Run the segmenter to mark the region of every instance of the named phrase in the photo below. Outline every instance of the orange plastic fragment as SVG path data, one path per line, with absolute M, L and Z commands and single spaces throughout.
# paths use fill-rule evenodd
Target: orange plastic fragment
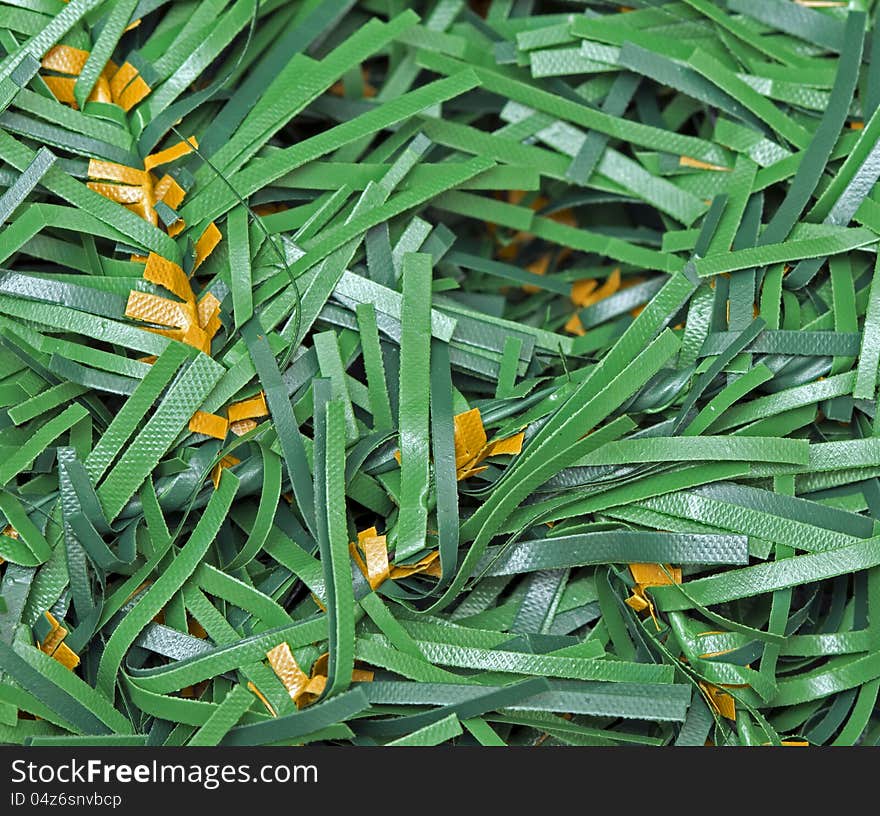
M 80 660 L 77 654 L 62 642 L 68 633 L 68 629 L 62 626 L 59 621 L 47 610 L 44 614 L 52 628 L 40 645 L 40 650 L 52 657 L 71 671 L 79 665 Z
M 537 260 L 526 266 L 526 269 L 531 273 L 542 276 L 546 274 L 551 258 L 551 254 L 547 253 Z M 532 284 L 524 284 L 522 290 L 528 293 L 536 293 L 540 291 L 540 287 Z
M 215 489 L 219 488 L 219 483 L 222 471 L 222 469 L 232 467 L 240 463 L 241 460 L 234 456 L 230 455 L 225 455 L 220 461 L 211 471 L 211 478 Z
M 199 326 L 205 331 L 209 338 L 213 337 L 222 324 L 219 318 L 220 306 L 220 302 L 211 292 L 206 292 L 198 303 L 197 310 L 197 315 Z
M 357 544 L 350 542 L 349 547 L 353 559 L 367 580 L 371 588 L 375 590 L 390 576 L 390 567 L 387 549 L 387 539 L 385 535 L 378 535 L 376 527 L 372 527 L 358 533 L 358 539 Z
M 151 252 L 148 257 L 146 266 L 143 273 L 143 277 L 150 282 L 163 287 L 174 294 L 179 298 L 190 303 L 195 303 L 195 298 L 189 280 L 179 265 L 168 260 L 156 253 Z
M 258 697 L 272 717 L 277 717 L 277 713 L 274 708 L 268 700 L 256 686 L 253 682 L 249 681 L 247 684 L 247 688 Z
M 671 576 L 659 565 L 653 564 L 634 563 L 629 565 L 630 570 L 634 580 L 643 586 L 655 586 L 675 584 L 680 584 L 682 580 L 682 576 L 681 569 L 670 566 L 666 568 Z
M 59 624 L 59 622 L 48 612 L 44 613 L 52 626 L 52 628 L 40 645 L 40 649 L 45 653 L 51 656 L 61 642 L 68 633 L 67 629 Z
M 302 694 L 309 683 L 309 677 L 298 665 L 287 643 L 283 641 L 266 653 L 270 667 L 282 683 L 295 703 Z
M 703 692 L 711 708 L 719 715 L 734 721 L 736 720 L 736 713 L 735 700 L 731 695 L 714 685 L 701 681 L 699 685 Z
M 291 698 L 301 710 L 319 698 L 326 688 L 329 665 L 329 653 L 324 653 L 315 660 L 310 675 L 306 675 L 299 666 L 287 643 L 283 642 L 266 653 L 271 668 L 287 690 Z M 352 682 L 370 682 L 373 678 L 373 672 L 355 668 L 352 673 Z
M 665 571 L 660 565 L 654 564 L 633 563 L 628 566 L 635 582 L 631 596 L 625 599 L 625 603 L 637 612 L 648 612 L 658 631 L 661 629 L 653 604 L 646 591 L 648 587 L 661 585 L 680 584 L 682 580 L 681 569 L 667 566 Z
M 89 178 L 140 186 L 148 181 L 148 176 L 145 171 L 112 162 L 90 158 L 88 169 Z
M 58 101 L 77 107 L 77 104 L 74 95 L 74 90 L 75 80 L 69 77 L 49 76 L 43 76 L 44 81 Z
M 179 208 L 186 194 L 184 190 L 171 175 L 165 174 L 154 186 L 154 193 L 157 201 L 162 201 L 170 207 L 175 210 Z
M 121 95 L 127 86 L 138 74 L 137 70 L 130 62 L 126 62 L 114 72 L 110 80 L 110 87 L 111 93 L 114 99 L 118 99 Z
M 731 168 L 719 165 L 713 164 L 686 156 L 680 156 L 679 163 L 680 166 L 713 171 L 726 172 L 731 172 Z
M 252 419 L 246 419 L 234 422 L 230 422 L 229 429 L 231 432 L 237 436 L 243 436 L 258 426 L 258 423 Z
M 479 468 L 479 463 L 490 456 L 506 454 L 511 455 L 518 454 L 521 450 L 524 437 L 524 431 L 507 438 L 489 443 L 487 437 L 479 409 L 475 408 L 454 417 L 454 438 L 456 461 L 457 479 L 461 480 L 484 470 L 485 466 Z
M 209 256 L 222 238 L 220 231 L 214 222 L 211 222 L 197 241 L 195 247 L 195 256 L 194 269 L 197 269 Z
M 78 655 L 64 643 L 62 641 L 53 652 L 52 657 L 71 671 L 79 665 L 80 659 Z
M 197 411 L 190 420 L 188 426 L 190 431 L 214 437 L 221 440 L 225 440 L 229 424 L 228 420 L 221 416 L 203 411 Z
M 230 404 L 227 411 L 230 422 L 234 422 L 247 419 L 252 419 L 267 416 L 269 412 L 265 399 L 265 393 L 262 391 L 253 397 L 242 401 Z
M 88 59 L 90 52 L 67 45 L 56 45 L 47 52 L 41 61 L 42 68 L 74 76 L 79 76 Z
M 439 551 L 436 550 L 429 553 L 417 562 L 413 564 L 405 565 L 393 566 L 389 576 L 392 580 L 396 580 L 416 574 L 427 574 L 436 577 L 440 577 Z
M 194 136 L 166 149 L 150 155 L 144 158 L 144 164 L 145 170 L 150 171 L 158 166 L 169 163 L 179 158 L 192 152 L 194 148 L 198 149 L 198 142 Z
M 167 327 L 176 327 L 184 330 L 190 327 L 192 320 L 191 310 L 184 304 L 144 292 L 132 291 L 129 295 L 124 316 L 134 319 L 137 319 Z
M 440 578 L 439 551 L 432 551 L 413 564 L 393 565 L 389 563 L 387 548 L 387 537 L 379 534 L 374 526 L 358 533 L 358 543 L 350 542 L 349 547 L 352 558 L 374 591 L 387 579 L 396 580 L 418 574 L 425 574 Z
M 90 189 L 108 199 L 117 203 L 128 205 L 141 203 L 144 199 L 144 191 L 142 187 L 131 186 L 120 184 L 90 181 L 86 183 Z
M 620 289 L 621 279 L 621 268 L 615 268 L 602 285 L 596 289 L 596 281 L 588 278 L 586 286 L 579 281 L 573 284 L 570 297 L 573 303 L 582 308 L 589 307 L 614 294 Z

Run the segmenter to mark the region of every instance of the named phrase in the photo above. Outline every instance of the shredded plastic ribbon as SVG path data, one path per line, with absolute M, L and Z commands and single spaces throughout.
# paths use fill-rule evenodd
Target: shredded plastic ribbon
M 681 0 L 616 4 L 445 0 L 139 3 L 134 0 L 0 0 L 0 742 L 21 745 L 495 745 L 796 746 L 880 744 L 880 449 L 877 389 L 880 378 L 880 153 L 880 68 L 875 4 L 776 0 Z

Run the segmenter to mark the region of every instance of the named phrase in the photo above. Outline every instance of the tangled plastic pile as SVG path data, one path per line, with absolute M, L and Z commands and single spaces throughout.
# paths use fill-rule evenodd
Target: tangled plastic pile
M 872 744 L 880 740 L 880 420 L 876 400 L 880 359 L 880 278 L 874 272 L 880 229 L 880 39 L 871 0 L 632 0 L 628 3 L 524 0 L 0 0 L 0 742 L 30 744 L 170 745 L 433 744 L 534 745 Z

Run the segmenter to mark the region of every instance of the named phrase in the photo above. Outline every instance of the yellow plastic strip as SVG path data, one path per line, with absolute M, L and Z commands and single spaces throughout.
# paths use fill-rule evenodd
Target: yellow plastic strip
M 56 45 L 47 52 L 41 62 L 43 68 L 74 76 L 79 76 L 89 56 L 89 52 L 84 50 L 65 45 Z
M 204 331 L 200 328 L 196 322 L 193 322 L 184 332 L 181 338 L 182 342 L 192 346 L 209 355 L 211 351 L 211 340 Z
M 126 317 L 169 327 L 175 327 L 186 330 L 192 324 L 192 318 L 182 304 L 144 292 L 132 291 L 129 295 L 125 313 Z
M 266 654 L 270 667 L 285 687 L 291 698 L 296 702 L 306 689 L 309 684 L 310 678 L 298 665 L 287 643 L 282 642 L 268 652 Z
M 359 534 L 359 543 L 364 553 L 367 570 L 367 579 L 372 589 L 377 589 L 390 575 L 390 566 L 388 557 L 386 536 L 364 536 L 362 539 Z
M 144 192 L 143 187 L 91 181 L 86 184 L 90 189 L 115 202 L 123 204 L 136 204 L 144 201 Z
M 479 467 L 479 463 L 489 456 L 505 454 L 517 454 L 521 452 L 524 435 L 523 431 L 511 437 L 489 443 L 487 437 L 479 409 L 475 408 L 454 417 L 454 439 L 456 459 L 457 479 L 461 480 L 485 470 L 485 466 Z
M 268 700 L 262 693 L 250 680 L 247 684 L 247 688 L 258 697 L 272 717 L 277 717 L 277 713 L 274 708 Z
M 63 642 L 68 632 L 50 612 L 46 611 L 44 615 L 52 627 L 49 633 L 40 645 L 41 650 L 72 671 L 80 662 L 79 656 Z
M 190 431 L 210 436 L 222 440 L 226 437 L 229 424 L 227 419 L 218 415 L 201 411 L 197 411 L 190 420 L 188 426 Z
M 716 686 L 701 681 L 699 684 L 705 695 L 712 709 L 718 714 L 728 719 L 736 721 L 736 713 L 735 702 L 733 697 Z
M 142 185 L 149 182 L 147 174 L 141 170 L 116 163 L 95 159 L 89 159 L 88 174 L 90 178 L 135 185 Z
M 62 641 L 52 654 L 52 657 L 71 671 L 79 665 L 80 661 L 79 656 L 64 643 Z
M 51 656 L 61 642 L 68 633 L 67 629 L 63 627 L 49 611 L 44 613 L 52 628 L 40 645 L 40 649 L 47 654 Z
M 660 565 L 654 564 L 633 563 L 629 565 L 633 578 L 637 583 L 645 587 L 675 584 L 680 584 L 682 580 L 681 568 L 666 567 L 671 576 L 667 574 Z
M 126 62 L 115 71 L 110 81 L 110 90 L 114 99 L 118 99 L 127 86 L 138 74 L 137 69 L 130 63 Z
M 191 137 L 185 141 L 182 141 L 175 145 L 157 153 L 149 155 L 144 159 L 144 164 L 145 170 L 150 171 L 156 167 L 173 161 L 192 152 L 194 148 L 198 148 L 198 143 L 195 137 Z
M 212 482 L 216 490 L 218 488 L 222 469 L 235 466 L 241 462 L 236 456 L 226 455 L 221 460 L 212 470 L 211 474 Z
M 157 201 L 162 201 L 174 210 L 178 209 L 182 203 L 186 193 L 171 175 L 166 174 L 154 185 L 154 193 Z
M 195 298 L 188 279 L 180 266 L 155 253 L 149 253 L 143 277 L 147 280 L 168 290 L 182 300 L 195 304 Z
M 583 308 L 593 305 L 615 293 L 619 290 L 621 281 L 621 270 L 616 267 L 603 284 L 597 290 L 593 287 L 589 287 L 589 291 L 585 291 L 581 285 L 581 281 L 576 282 L 572 287 L 571 298 L 574 304 Z
M 236 422 L 240 420 L 257 418 L 269 415 L 264 393 L 262 391 L 253 397 L 243 401 L 235 403 L 229 405 L 228 414 L 230 422 Z
M 126 111 L 128 111 L 135 105 L 146 97 L 151 91 L 150 86 L 145 82 L 141 76 L 136 76 L 134 80 L 128 85 L 121 95 L 116 98 L 116 103 Z
M 504 454 L 511 455 L 515 455 L 521 452 L 524 439 L 524 431 L 510 437 L 490 443 L 487 448 L 486 456 L 502 455 Z
M 680 166 L 712 171 L 722 172 L 730 172 L 732 168 L 709 163 L 686 156 L 681 156 L 679 162 Z
M 62 103 L 76 106 L 76 103 L 73 91 L 75 80 L 68 77 L 48 76 L 44 76 L 43 79 L 55 97 Z
M 469 465 L 477 461 L 480 453 L 484 448 L 488 440 L 483 425 L 479 409 L 475 408 L 454 417 L 454 440 L 456 460 L 456 467 L 459 472 L 459 478 L 463 478 L 462 472 Z
M 197 312 L 198 323 L 205 332 L 211 339 L 222 324 L 219 318 L 220 302 L 212 293 L 207 292 L 198 303 Z
M 395 580 L 411 576 L 411 575 L 423 573 L 433 575 L 437 574 L 435 568 L 439 568 L 439 551 L 433 551 L 412 565 L 393 566 L 390 572 L 390 579 Z
M 197 269 L 209 256 L 222 238 L 220 231 L 214 222 L 211 222 L 196 243 L 195 248 L 195 256 L 194 269 Z
M 658 631 L 661 627 L 656 615 L 653 603 L 646 593 L 646 589 L 651 586 L 675 584 L 680 584 L 682 580 L 681 570 L 667 565 L 665 569 L 657 564 L 633 563 L 628 566 L 636 584 L 632 591 L 632 595 L 625 600 L 626 604 L 638 612 L 648 611 Z

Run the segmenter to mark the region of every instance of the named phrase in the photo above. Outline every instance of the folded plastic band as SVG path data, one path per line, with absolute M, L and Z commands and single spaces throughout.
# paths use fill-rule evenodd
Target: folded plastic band
M 682 580 L 682 569 L 650 563 L 630 563 L 629 568 L 635 583 L 631 596 L 625 599 L 625 603 L 637 612 L 648 611 L 658 631 L 661 627 L 657 618 L 654 605 L 646 591 L 649 587 L 663 585 L 680 584 Z
M 282 642 L 267 652 L 266 656 L 271 668 L 287 690 L 291 698 L 296 702 L 302 695 L 309 683 L 309 677 L 299 666 L 291 651 L 289 646 L 286 642 Z
M 40 650 L 52 657 L 71 671 L 79 665 L 80 659 L 63 641 L 70 632 L 47 610 L 44 615 L 51 628 L 40 644 Z
M 224 469 L 233 467 L 242 461 L 233 455 L 225 455 L 220 461 L 211 471 L 211 477 L 215 490 L 219 488 L 221 476 Z
M 524 431 L 510 437 L 489 443 L 479 409 L 475 408 L 454 417 L 454 436 L 457 479 L 461 480 L 485 470 L 485 466 L 478 467 L 479 463 L 491 456 L 504 454 L 513 455 L 521 453 Z
M 287 642 L 282 642 L 266 653 L 269 665 L 287 690 L 291 698 L 300 709 L 312 704 L 322 695 L 326 687 L 329 662 L 329 653 L 324 653 L 315 660 L 310 675 L 306 674 L 299 666 Z M 373 672 L 355 668 L 352 673 L 352 682 L 370 682 L 373 678 Z
M 439 550 L 432 551 L 413 564 L 395 565 L 390 564 L 387 549 L 387 536 L 378 534 L 376 527 L 371 527 L 358 533 L 358 542 L 349 542 L 349 550 L 352 558 L 374 591 L 387 579 L 397 580 L 419 574 L 425 574 L 440 578 Z
M 195 303 L 195 298 L 189 280 L 180 266 L 155 253 L 149 254 L 143 276 L 147 280 L 166 289 L 174 294 L 179 298 L 191 304 Z
M 374 526 L 358 533 L 358 541 L 349 545 L 352 557 L 373 590 L 377 589 L 390 575 L 390 567 L 387 549 L 387 540 L 385 535 L 380 536 Z
M 699 685 L 703 692 L 712 710 L 719 715 L 734 721 L 736 720 L 736 711 L 735 700 L 731 695 L 714 685 L 701 681 Z
M 175 211 L 179 208 L 185 198 L 186 192 L 171 175 L 165 174 L 154 186 L 154 193 L 157 201 L 162 201 Z

